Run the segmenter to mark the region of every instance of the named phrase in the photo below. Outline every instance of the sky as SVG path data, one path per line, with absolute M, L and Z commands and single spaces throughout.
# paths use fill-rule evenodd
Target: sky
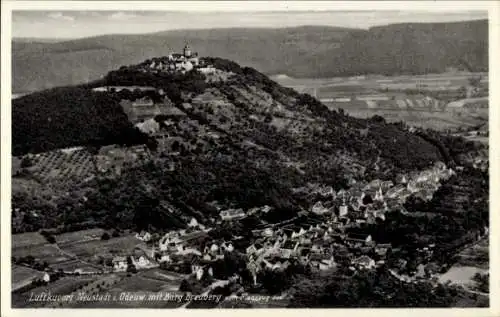
M 166 11 L 82 11 L 46 10 L 36 11 L 16 10 L 12 12 L 12 37 L 65 39 L 80 38 L 108 34 L 126 34 L 149 33 L 168 30 L 185 29 L 250 27 L 289 27 L 305 25 L 322 25 L 366 29 L 370 27 L 395 23 L 414 22 L 449 22 L 482 19 L 488 19 L 488 14 L 487 10 L 431 11 L 333 11 L 329 10 L 305 11 L 299 11 L 305 8 L 285 11 L 281 8 L 276 9 L 263 7 L 254 11 L 246 9 L 231 7 L 217 7 L 200 10 L 187 10 L 185 5 L 183 11 Z

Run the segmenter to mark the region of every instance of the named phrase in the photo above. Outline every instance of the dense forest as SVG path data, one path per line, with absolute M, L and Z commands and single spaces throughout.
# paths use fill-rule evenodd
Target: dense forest
M 129 122 L 119 103 L 119 99 L 105 93 L 94 92 L 88 89 L 73 87 L 63 87 L 32 94 L 13 100 L 12 105 L 12 147 L 13 155 L 18 155 L 43 152 L 61 148 L 83 145 L 95 145 L 118 144 L 130 145 L 135 144 L 145 144 L 149 139 Z

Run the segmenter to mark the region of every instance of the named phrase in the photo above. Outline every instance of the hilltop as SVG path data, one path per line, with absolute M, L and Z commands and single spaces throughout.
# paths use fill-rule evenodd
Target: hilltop
M 198 66 L 191 70 L 171 71 L 168 57 L 164 56 L 114 70 L 99 80 L 78 86 L 53 89 L 21 97 L 13 101 L 13 147 L 15 156 L 52 150 L 49 154 L 24 156 L 22 170 L 14 179 L 13 192 L 14 204 L 18 209 L 13 216 L 17 231 L 30 231 L 45 227 L 69 227 L 95 225 L 138 229 L 151 227 L 164 228 L 184 225 L 191 215 L 202 221 L 207 221 L 217 213 L 218 208 L 246 208 L 269 205 L 276 211 L 266 216 L 272 221 L 289 218 L 308 206 L 313 196 L 295 196 L 292 189 L 308 183 L 324 184 L 339 190 L 360 181 L 395 180 L 400 174 L 426 168 L 440 161 L 464 164 L 463 154 L 475 151 L 476 145 L 461 139 L 424 131 L 410 132 L 402 122 L 390 124 L 378 116 L 368 119 L 353 118 L 340 111 L 332 111 L 313 97 L 282 87 L 257 70 L 220 58 L 200 57 Z M 38 162 L 46 156 L 55 164 L 71 158 L 71 164 L 94 164 L 85 168 L 67 168 L 62 179 L 54 176 L 38 177 Z M 109 144 L 125 145 L 146 144 L 144 160 L 137 160 L 127 166 L 119 156 L 120 149 L 104 150 L 103 146 Z M 83 145 L 89 154 L 67 155 L 57 149 Z M 83 181 L 77 177 L 74 185 L 74 171 L 93 170 L 94 177 Z M 98 162 L 102 159 L 111 162 L 113 154 L 118 157 L 113 164 L 122 164 L 117 173 Z M 149 114 L 150 118 L 133 126 L 138 115 Z M 35 191 L 45 192 L 43 200 L 31 197 Z M 38 210 L 37 221 L 25 213 Z M 69 210 L 61 215 L 61 208 Z
M 135 64 L 149 58 L 164 55 L 166 51 L 183 45 L 187 40 L 205 56 L 219 56 L 262 71 L 266 74 L 285 74 L 296 77 L 313 77 L 346 76 L 370 73 L 385 74 L 415 74 L 445 71 L 447 67 L 464 68 L 464 61 L 474 71 L 488 71 L 488 20 L 472 21 L 451 23 L 397 24 L 363 30 L 316 26 L 275 29 L 237 29 L 183 30 L 140 35 L 110 35 L 53 43 L 34 43 L 13 39 L 12 48 L 13 92 L 34 91 L 59 86 L 73 85 L 99 79 L 109 71 L 125 65 Z

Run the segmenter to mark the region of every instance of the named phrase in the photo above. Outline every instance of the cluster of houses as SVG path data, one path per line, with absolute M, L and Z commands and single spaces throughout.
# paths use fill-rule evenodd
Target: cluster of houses
M 146 269 L 153 268 L 159 266 L 154 261 L 150 259 L 145 255 L 138 256 L 115 256 L 112 261 L 113 271 L 116 272 L 124 272 L 128 270 L 132 264 L 136 269 Z
M 318 272 L 330 270 L 338 265 L 337 261 L 348 262 L 353 269 L 371 269 L 384 263 L 383 261 L 376 261 L 367 254 L 374 249 L 383 257 L 390 245 L 377 245 L 369 234 L 361 234 L 345 233 L 344 228 L 339 228 L 332 220 L 325 223 L 312 225 L 307 228 L 280 228 L 276 230 L 269 228 L 254 233 L 260 236 L 244 251 L 248 259 L 247 267 L 252 274 L 256 285 L 258 272 L 264 270 L 285 270 L 292 262 L 297 262 Z M 350 249 L 359 249 L 360 253 L 356 255 Z
M 385 214 L 397 206 L 401 206 L 409 195 L 417 193 L 428 199 L 438 187 L 440 180 L 450 177 L 454 173 L 440 162 L 431 168 L 420 173 L 401 175 L 396 182 L 375 180 L 367 184 L 356 183 L 348 190 L 335 191 L 332 187 L 310 184 L 306 187 L 295 191 L 314 192 L 323 198 L 314 204 L 307 213 L 315 214 L 310 223 L 300 226 L 287 222 L 272 225 L 251 231 L 255 238 L 246 248 L 237 243 L 238 247 L 234 244 L 242 237 L 235 237 L 230 241 L 218 241 L 210 239 L 204 243 L 190 243 L 200 237 L 207 237 L 210 230 L 194 218 L 188 223 L 188 228 L 169 232 L 154 243 L 150 256 L 131 260 L 137 268 L 147 267 L 150 258 L 156 262 L 170 265 L 189 264 L 191 274 L 199 279 L 206 275 L 213 275 L 212 262 L 223 259 L 228 253 L 236 252 L 246 257 L 247 267 L 253 276 L 254 285 L 258 283 L 259 272 L 266 270 L 284 271 L 293 263 L 299 263 L 318 272 L 327 271 L 334 268 L 340 263 L 347 265 L 353 270 L 371 269 L 385 264 L 387 251 L 393 247 L 389 244 L 376 243 L 368 233 L 363 233 L 361 224 L 385 220 Z M 214 202 L 212 203 L 219 211 L 219 219 L 214 222 L 217 226 L 226 221 L 238 221 L 248 216 L 270 212 L 273 207 L 265 206 L 245 210 L 240 208 L 223 209 Z M 114 264 L 116 270 L 126 270 L 127 262 L 124 258 Z M 153 238 L 149 233 L 142 232 L 136 235 L 138 239 L 148 242 Z M 426 258 L 433 254 L 428 250 L 420 250 Z
M 307 186 L 295 189 L 295 193 L 305 193 L 319 195 L 319 200 L 311 207 L 311 212 L 318 215 L 330 215 L 341 218 L 346 218 L 359 223 L 373 223 L 378 219 L 383 221 L 387 212 L 400 208 L 409 196 L 413 195 L 424 200 L 431 200 L 434 192 L 439 188 L 441 181 L 450 178 L 455 172 L 451 169 L 447 169 L 445 164 L 441 162 L 437 162 L 434 166 L 421 172 L 412 173 L 408 175 L 403 174 L 398 176 L 395 184 L 391 181 L 374 180 L 368 184 L 359 182 L 354 184 L 347 190 L 341 189 L 336 193 L 331 186 L 320 186 L 316 184 L 308 184 Z

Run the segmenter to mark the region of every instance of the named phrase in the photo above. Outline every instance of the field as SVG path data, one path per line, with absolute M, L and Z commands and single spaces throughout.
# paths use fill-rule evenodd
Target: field
M 44 274 L 43 272 L 39 271 L 23 266 L 13 265 L 12 268 L 12 290 L 15 290 L 30 284 L 33 280 L 42 278 Z
M 458 255 L 458 261 L 445 273 L 439 276 L 439 280 L 442 282 L 451 281 L 452 284 L 456 284 L 464 286 L 467 289 L 473 288 L 476 284 L 472 279 L 476 273 L 484 274 L 489 272 L 489 239 L 483 239 L 478 243 L 464 249 Z
M 38 245 L 45 244 L 48 242 L 46 240 L 40 233 L 36 232 L 26 232 L 28 233 L 16 234 L 12 235 L 11 243 L 13 249 L 34 246 Z
M 178 273 L 167 271 L 160 269 L 156 268 L 156 269 L 147 270 L 140 273 L 141 276 L 146 279 L 155 281 L 159 281 L 163 282 L 162 291 L 177 291 L 182 281 L 186 277 L 183 275 Z
M 166 282 L 159 280 L 145 277 L 140 274 L 136 274 L 131 276 L 124 279 L 119 283 L 115 285 L 111 291 L 124 292 L 134 292 L 138 291 L 149 292 L 159 292 L 165 286 Z
M 56 241 L 59 245 L 75 243 L 96 240 L 100 240 L 101 237 L 105 230 L 98 228 L 93 229 L 79 231 L 60 234 L 56 236 Z
M 455 129 L 459 127 L 473 127 L 478 125 L 484 123 L 485 119 L 477 118 L 472 116 L 468 117 L 458 116 L 446 112 L 438 111 L 397 110 L 385 109 L 345 109 L 350 115 L 361 118 L 369 118 L 375 115 L 383 116 L 388 122 L 394 122 L 403 121 L 411 126 L 440 130 Z
M 129 276 L 124 274 L 113 274 L 115 280 L 111 283 L 105 283 L 104 286 L 100 280 L 85 288 L 86 291 L 92 292 L 96 292 L 96 285 L 101 285 L 102 289 L 101 292 L 108 293 L 117 296 L 117 300 L 106 302 L 74 302 L 69 306 L 73 308 L 134 308 L 138 307 L 138 301 L 130 301 L 118 300 L 121 293 L 145 294 L 146 296 L 159 293 L 166 294 L 181 294 L 178 290 L 184 276 L 176 273 L 164 271 L 156 268 L 155 269 L 147 270 Z M 140 307 L 151 308 L 173 308 L 178 307 L 183 304 L 175 301 L 144 300 L 140 302 Z
M 47 262 L 51 268 L 68 272 L 73 272 L 78 269 L 84 272 L 97 272 L 102 271 L 102 266 L 98 262 L 100 258 L 121 254 L 128 255 L 132 253 L 136 248 L 147 249 L 145 243 L 139 240 L 132 235 L 118 237 L 107 240 L 101 240 L 100 238 L 104 230 L 100 229 L 91 229 L 57 235 L 56 238 L 57 244 L 49 244 L 41 240 L 38 234 L 28 233 L 13 235 L 13 241 L 12 256 L 18 258 L 20 257 L 33 256 L 37 262 Z M 35 241 L 30 245 L 28 241 Z
M 42 245 L 29 245 L 12 249 L 12 256 L 17 258 L 20 257 L 33 256 L 36 261 L 44 262 L 44 261 L 50 264 L 66 261 L 72 258 L 67 255 L 61 253 L 57 246 L 49 244 L 44 244 Z M 12 238 L 15 240 L 15 237 Z
M 481 89 L 486 89 L 488 82 L 488 75 L 484 73 L 454 73 L 450 74 L 433 74 L 417 76 L 395 76 L 391 77 L 377 76 L 363 76 L 346 78 L 300 79 L 283 76 L 274 76 L 273 80 L 283 85 L 314 96 L 319 99 L 332 110 L 342 109 L 354 117 L 367 118 L 377 115 L 383 116 L 389 122 L 403 121 L 412 126 L 442 130 L 472 127 L 488 121 L 488 98 L 484 97 L 463 99 L 450 102 L 433 97 L 437 91 L 440 95 L 451 97 L 458 88 L 467 86 L 469 78 L 482 76 Z M 409 95 L 404 91 L 408 89 L 419 89 L 422 93 Z
M 35 301 L 28 302 L 31 293 L 35 294 L 39 294 L 43 292 L 50 292 L 51 294 L 66 295 L 70 294 L 76 291 L 81 287 L 90 283 L 90 282 L 96 278 L 93 276 L 80 276 L 78 277 L 73 276 L 69 277 L 64 277 L 54 282 L 49 283 L 48 285 L 37 287 L 26 292 L 19 294 L 12 294 L 12 306 L 15 308 L 20 308 L 27 307 L 34 308 L 46 306 L 48 302 L 33 302 Z
M 72 272 L 79 271 L 83 273 L 97 273 L 103 270 L 101 266 L 93 265 L 74 259 L 76 260 L 70 260 L 68 261 L 55 263 L 51 265 L 51 269 L 52 268 L 56 270 L 62 270 L 65 272 Z
M 336 91 L 361 92 L 369 90 L 384 89 L 410 89 L 419 87 L 424 88 L 442 87 L 449 89 L 455 89 L 468 84 L 468 78 L 481 75 L 483 77 L 480 83 L 488 83 L 488 73 L 479 73 L 457 72 L 459 73 L 441 74 L 431 74 L 411 76 L 392 76 L 372 75 L 343 78 L 339 77 L 335 78 L 295 78 L 281 75 L 273 76 L 270 78 L 284 86 L 290 87 L 302 92 L 306 90 Z
M 113 254 L 130 254 L 136 247 L 145 246 L 145 243 L 131 235 L 129 236 L 125 236 L 114 238 L 107 240 L 94 240 L 61 245 L 61 249 L 65 252 L 79 258 L 88 260 L 97 258 L 99 255 L 103 256 Z

